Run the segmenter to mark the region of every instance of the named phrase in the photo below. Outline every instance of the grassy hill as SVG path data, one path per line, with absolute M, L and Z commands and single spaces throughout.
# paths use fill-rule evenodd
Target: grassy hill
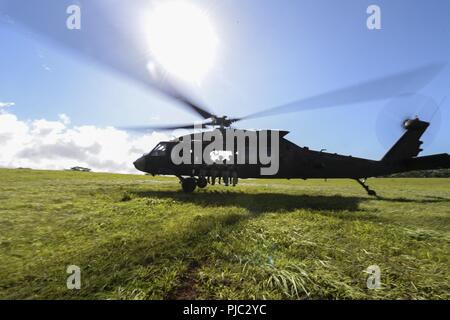
M 428 170 L 414 171 L 395 174 L 394 174 L 389 177 L 410 178 L 450 178 L 450 169 L 439 169 L 437 170 Z
M 252 180 L 244 181 L 237 188 L 217 186 L 188 195 L 179 192 L 177 179 L 145 176 L 2 169 L 0 176 L 0 299 L 183 299 L 251 299 L 255 298 L 286 299 L 409 299 L 450 299 L 450 179 L 374 179 L 368 182 L 380 194 L 380 199 L 369 198 L 355 181 L 284 181 Z M 66 289 L 66 267 L 77 264 L 82 270 L 82 289 L 73 291 Z M 367 268 L 372 265 L 380 266 L 382 289 L 367 290 Z

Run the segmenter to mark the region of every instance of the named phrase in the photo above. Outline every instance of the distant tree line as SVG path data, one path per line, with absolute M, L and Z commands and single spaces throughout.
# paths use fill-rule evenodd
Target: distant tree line
M 415 171 L 400 173 L 394 174 L 387 177 L 398 178 L 450 178 L 450 169 L 441 169 L 437 170 L 429 170 Z

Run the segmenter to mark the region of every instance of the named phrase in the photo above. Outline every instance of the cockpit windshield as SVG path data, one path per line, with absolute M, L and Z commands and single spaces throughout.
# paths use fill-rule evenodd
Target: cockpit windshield
M 150 156 L 164 156 L 166 155 L 167 145 L 164 143 L 160 143 L 150 152 Z

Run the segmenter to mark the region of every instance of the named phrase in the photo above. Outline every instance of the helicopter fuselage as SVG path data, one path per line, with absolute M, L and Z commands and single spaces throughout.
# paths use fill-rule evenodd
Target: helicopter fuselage
M 216 156 L 212 164 L 204 160 L 196 161 L 194 152 L 196 140 L 191 134 L 190 162 L 184 163 L 174 163 L 172 149 L 182 140 L 189 136 L 184 136 L 172 141 L 162 142 L 152 151 L 136 161 L 135 165 L 138 170 L 155 175 L 173 175 L 181 177 L 209 177 L 213 176 L 220 177 L 237 175 L 238 178 L 271 178 L 275 179 L 282 178 L 290 179 L 295 178 L 307 179 L 312 178 L 363 178 L 381 175 L 386 171 L 381 168 L 378 161 L 312 150 L 306 147 L 301 147 L 286 139 L 287 131 L 279 131 L 277 148 L 269 144 L 267 153 L 272 155 L 272 161 L 276 157 L 278 170 L 273 174 L 262 174 L 261 169 L 269 166 L 259 162 L 251 163 L 252 153 L 260 154 L 260 145 L 256 145 L 256 149 L 252 152 L 248 140 L 244 146 L 246 154 L 245 163 L 238 163 L 238 151 L 227 149 L 227 142 L 223 141 L 223 147 L 214 149 L 211 153 L 212 157 Z M 206 148 L 210 146 L 209 141 L 202 141 L 200 154 L 204 156 Z M 265 131 L 254 131 L 258 136 Z M 278 155 L 270 154 L 277 150 Z M 269 136 L 276 131 L 269 131 Z M 222 159 L 223 155 L 228 159 Z
M 210 132 L 193 134 L 180 137 L 174 140 L 160 143 L 149 153 L 143 156 L 134 162 L 135 167 L 142 172 L 154 175 L 173 175 L 180 178 L 184 192 L 192 192 L 197 186 L 203 188 L 210 184 L 215 184 L 216 180 L 225 185 L 236 185 L 239 179 L 257 178 L 274 179 L 310 179 L 319 178 L 323 179 L 346 178 L 357 180 L 371 196 L 376 194 L 364 182 L 366 178 L 388 175 L 394 173 L 415 170 L 450 168 L 450 155 L 444 154 L 416 157 L 422 151 L 420 138 L 430 124 L 414 118 L 405 128 L 406 132 L 381 160 L 373 160 L 313 150 L 306 147 L 301 147 L 286 139 L 287 131 L 261 130 L 256 131 L 229 129 L 216 129 Z

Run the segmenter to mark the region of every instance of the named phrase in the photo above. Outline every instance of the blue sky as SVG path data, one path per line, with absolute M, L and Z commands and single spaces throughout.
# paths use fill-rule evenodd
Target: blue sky
M 219 49 L 215 65 L 200 85 L 188 86 L 197 98 L 218 114 L 240 116 L 359 82 L 435 62 L 448 61 L 450 56 L 450 2 L 445 0 L 424 1 L 388 0 L 326 0 L 245 0 L 213 1 L 191 0 L 195 5 L 207 11 L 219 39 Z M 70 116 L 73 125 L 116 126 L 143 125 L 151 123 L 185 123 L 198 118 L 143 86 L 70 53 L 50 42 L 13 24 L 2 22 L 0 26 L 0 70 L 2 77 L 0 92 L 0 101 L 11 101 L 15 103 L 13 112 L 20 120 L 39 119 L 57 120 L 60 113 Z M 298 144 L 340 153 L 379 159 L 386 151 L 386 146 L 379 143 L 375 132 L 378 115 L 387 101 L 369 103 L 282 115 L 242 122 L 238 127 L 285 129 L 291 131 L 288 138 Z M 441 128 L 431 145 L 425 137 L 425 154 L 450 152 L 450 99 L 441 106 Z M 439 101 L 450 93 L 450 69 L 448 65 L 434 80 L 421 91 Z M 366 9 L 371 4 L 379 5 L 382 13 L 382 30 L 368 30 L 366 26 Z M 16 1 L 17 6 L 30 6 L 30 1 Z M 33 6 L 39 2 L 52 5 L 55 1 L 33 1 Z M 122 1 L 124 7 L 130 1 Z

